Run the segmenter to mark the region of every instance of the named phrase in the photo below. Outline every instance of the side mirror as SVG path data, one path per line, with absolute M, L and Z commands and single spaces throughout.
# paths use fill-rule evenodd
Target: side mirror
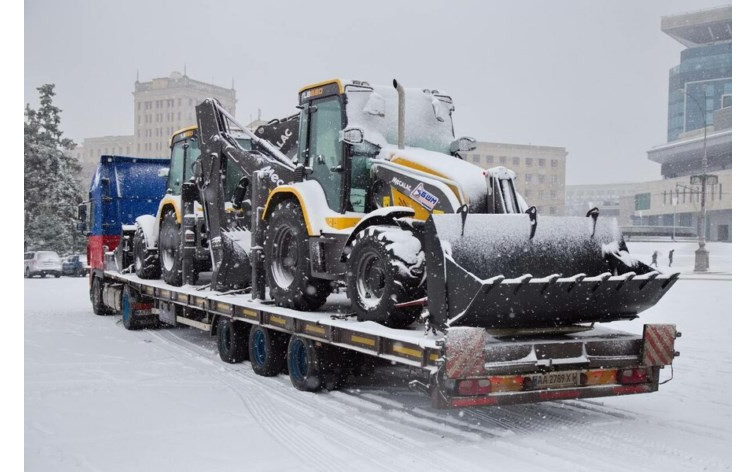
M 86 228 L 86 224 L 83 222 L 77 222 L 76 225 L 76 231 L 82 234 L 87 234 Z
M 158 170 L 158 177 L 167 177 L 169 173 L 169 168 L 167 167 L 163 167 Z
M 108 201 L 112 200 L 111 196 L 110 179 L 105 177 L 103 177 L 102 179 L 101 177 L 101 182 L 103 201 Z
M 340 132 L 340 139 L 344 142 L 351 145 L 356 145 L 360 144 L 364 142 L 364 134 L 361 128 L 348 128 Z
M 82 203 L 78 205 L 78 212 L 77 217 L 78 221 L 82 223 L 82 224 L 86 222 L 87 218 L 87 205 L 86 203 Z
M 477 143 L 475 139 L 470 137 L 461 137 L 453 141 L 450 145 L 450 151 L 452 154 L 456 154 L 459 152 L 469 152 L 475 150 L 477 146 Z

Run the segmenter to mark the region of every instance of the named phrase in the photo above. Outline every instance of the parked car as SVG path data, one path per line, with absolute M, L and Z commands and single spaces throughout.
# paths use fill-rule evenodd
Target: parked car
M 28 252 L 24 254 L 24 276 L 28 278 L 37 275 L 44 277 L 51 274 L 58 278 L 62 275 L 62 267 L 61 260 L 57 253 L 53 251 L 37 251 L 35 252 Z
M 84 254 L 66 256 L 62 264 L 62 274 L 69 276 L 80 276 L 82 277 L 88 275 L 89 269 L 87 262 L 87 256 Z

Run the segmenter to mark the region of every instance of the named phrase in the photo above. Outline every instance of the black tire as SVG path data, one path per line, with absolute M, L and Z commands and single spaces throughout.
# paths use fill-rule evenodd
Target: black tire
M 277 305 L 304 311 L 312 311 L 322 307 L 331 291 L 330 281 L 314 278 L 311 273 L 308 236 L 301 209 L 293 200 L 286 200 L 277 205 L 270 216 L 264 243 L 264 250 L 266 263 L 266 277 L 271 296 Z
M 169 284 L 175 286 L 182 286 L 182 252 L 181 243 L 180 226 L 177 221 L 176 213 L 173 209 L 169 209 L 164 214 L 160 223 L 158 249 L 160 258 L 160 264 L 163 280 Z
M 224 317 L 219 320 L 217 330 L 217 344 L 220 357 L 223 361 L 232 364 L 242 362 L 248 354 L 248 341 L 249 325 L 245 323 L 236 322 Z
M 134 256 L 134 269 L 137 276 L 143 279 L 157 279 L 160 275 L 160 266 L 157 251 L 148 249 L 145 234 L 141 226 L 138 226 L 134 236 L 133 248 Z
M 354 239 L 347 264 L 347 294 L 359 321 L 374 321 L 392 328 L 405 328 L 416 320 L 422 310 L 422 306 L 395 308 L 396 304 L 415 300 L 425 295 L 425 265 L 420 242 L 408 231 L 393 226 L 374 226 L 361 231 Z M 402 251 L 397 251 L 395 247 L 401 247 Z
M 294 335 L 290 337 L 287 352 L 287 365 L 290 379 L 294 387 L 302 391 L 314 392 L 322 389 L 324 385 L 324 379 L 322 374 L 324 358 L 322 359 L 324 351 L 317 348 L 313 340 Z
M 61 273 L 60 272 L 56 272 L 53 274 L 55 278 L 59 278 L 61 277 Z
M 110 312 L 103 302 L 102 295 L 102 281 L 100 277 L 95 276 L 92 280 L 90 291 L 90 298 L 92 302 L 93 310 L 94 314 L 100 316 L 105 316 L 110 314 Z
M 258 375 L 269 377 L 277 375 L 283 371 L 286 366 L 286 358 L 288 335 L 284 333 L 277 332 L 260 326 L 254 326 L 250 331 L 248 344 L 249 350 L 249 358 L 254 372 Z

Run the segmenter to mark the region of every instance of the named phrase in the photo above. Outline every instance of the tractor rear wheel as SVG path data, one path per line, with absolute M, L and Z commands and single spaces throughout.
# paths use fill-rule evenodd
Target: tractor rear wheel
M 174 209 L 169 209 L 164 214 L 160 225 L 158 246 L 163 280 L 173 286 L 182 286 L 182 276 L 181 272 L 182 264 L 182 256 L 180 226 L 177 221 L 177 217 Z
M 424 292 L 425 270 L 424 257 L 419 240 L 413 236 L 411 232 L 390 226 L 374 226 L 361 231 L 354 240 L 347 267 L 347 293 L 358 319 L 365 321 L 374 321 L 393 328 L 403 328 L 415 321 L 422 310 L 422 306 L 416 306 L 397 308 L 396 304 L 415 300 L 422 297 Z
M 134 266 L 136 275 L 143 279 L 157 279 L 160 274 L 160 267 L 157 252 L 153 250 L 148 250 L 145 234 L 141 226 L 138 226 L 134 236 L 133 248 L 134 256 Z
M 300 207 L 293 201 L 287 200 L 278 204 L 271 214 L 264 244 L 266 266 L 266 277 L 271 296 L 277 305 L 304 311 L 315 310 L 324 304 L 331 291 L 330 281 L 314 278 L 311 273 L 308 235 Z

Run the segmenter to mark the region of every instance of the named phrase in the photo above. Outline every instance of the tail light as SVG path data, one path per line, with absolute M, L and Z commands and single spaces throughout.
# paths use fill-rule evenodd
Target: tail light
M 191 230 L 186 230 L 184 234 L 184 238 L 185 242 L 189 243 L 193 243 L 195 240 L 195 236 L 193 231 Z
M 459 395 L 471 396 L 476 395 L 488 395 L 491 391 L 491 383 L 489 379 L 470 379 L 458 381 L 457 390 Z
M 618 371 L 617 379 L 620 384 L 635 384 L 644 383 L 648 381 L 648 372 L 646 368 L 635 368 L 631 369 L 626 369 Z

